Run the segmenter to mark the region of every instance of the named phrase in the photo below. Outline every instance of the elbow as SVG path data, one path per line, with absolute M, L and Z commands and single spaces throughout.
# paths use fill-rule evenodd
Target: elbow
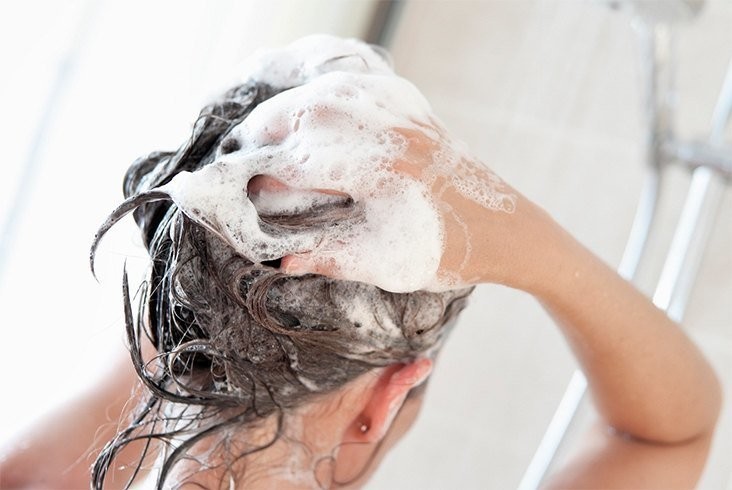
M 710 373 L 701 394 L 696 400 L 690 401 L 688 411 L 683 420 L 678 420 L 677 423 L 678 430 L 670 434 L 669 440 L 660 442 L 679 443 L 696 439 L 704 436 L 711 435 L 715 429 L 720 415 L 723 403 L 723 392 L 721 383 L 716 373 L 710 367 Z
M 617 431 L 643 441 L 659 444 L 681 444 L 712 435 L 716 427 L 723 403 L 723 391 L 717 375 L 712 371 L 705 384 L 706 386 L 694 396 L 685 399 L 674 406 L 656 407 L 647 410 L 647 416 L 636 418 L 632 421 L 619 421 L 609 424 Z
M 681 442 L 685 440 L 690 440 L 707 435 L 711 435 L 715 430 L 721 411 L 723 404 L 723 391 L 721 383 L 715 372 L 711 371 L 706 392 L 701 401 L 696 404 L 698 408 L 694 411 L 695 415 L 691 420 L 685 433 L 681 432 L 678 434 L 676 442 Z

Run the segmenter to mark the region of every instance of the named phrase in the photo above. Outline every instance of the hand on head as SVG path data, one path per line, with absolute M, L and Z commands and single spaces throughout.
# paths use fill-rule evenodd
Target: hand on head
M 552 220 L 533 204 L 504 182 L 480 162 L 467 156 L 435 121 L 433 125 L 417 125 L 413 128 L 392 128 L 394 135 L 404 141 L 404 148 L 399 157 L 389 164 L 392 175 L 418 183 L 437 217 L 440 228 L 429 231 L 439 236 L 399 236 L 405 244 L 428 240 L 440 240 L 440 257 L 430 283 L 420 285 L 419 289 L 445 289 L 490 282 L 521 286 L 526 268 L 525 260 L 531 252 L 526 246 L 532 238 L 555 226 Z M 364 267 L 351 267 L 355 261 L 364 260 L 357 251 L 367 246 L 381 250 L 384 260 L 389 260 L 394 274 L 422 266 L 417 253 L 404 253 L 397 247 L 393 247 L 394 230 L 382 229 L 352 236 L 368 236 L 374 243 L 369 244 L 349 242 L 340 231 L 332 236 L 327 228 L 314 249 L 295 252 L 282 257 L 281 269 L 290 274 L 315 273 L 338 279 L 369 282 L 387 290 L 399 291 L 401 286 L 396 278 L 377 276 Z M 289 192 L 302 191 L 273 176 L 259 174 L 249 182 L 248 189 L 252 200 L 261 192 L 280 193 L 284 196 Z M 360 193 L 346 185 L 335 188 L 313 188 L 308 190 L 319 194 L 349 197 Z M 390 213 L 409 216 L 411 211 L 409 202 L 390 196 Z M 374 186 L 385 193 L 399 193 L 401 188 L 381 185 Z M 375 194 L 374 200 L 384 198 Z M 360 226 L 373 226 L 363 222 Z

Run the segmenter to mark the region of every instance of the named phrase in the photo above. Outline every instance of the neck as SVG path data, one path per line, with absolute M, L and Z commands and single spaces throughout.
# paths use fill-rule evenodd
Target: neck
M 343 487 L 352 487 L 335 482 L 353 478 L 342 478 L 339 468 L 360 468 L 368 464 L 374 445 L 342 451 L 341 446 L 343 431 L 339 430 L 338 417 L 322 417 L 322 412 L 312 408 L 288 414 L 283 420 L 282 427 L 278 428 L 277 418 L 273 416 L 256 425 L 226 436 L 225 441 L 220 436 L 210 441 L 198 444 L 192 458 L 180 462 L 168 478 L 174 488 L 195 488 L 194 485 L 212 489 L 234 489 L 245 488 L 254 490 L 275 488 L 285 490 Z M 349 419 L 348 410 L 343 410 L 343 419 Z M 242 458 L 237 456 L 246 453 L 251 453 Z M 201 465 L 196 460 L 206 463 Z

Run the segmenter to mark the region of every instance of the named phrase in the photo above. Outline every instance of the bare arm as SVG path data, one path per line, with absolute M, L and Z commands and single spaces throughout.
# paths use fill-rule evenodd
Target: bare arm
M 537 214 L 528 220 L 533 223 L 541 222 L 541 239 L 533 240 L 527 257 L 518 260 L 518 265 L 531 268 L 516 280 L 516 285 L 534 295 L 554 318 L 578 359 L 588 379 L 592 394 L 599 412 L 614 428 L 642 439 L 659 442 L 680 442 L 708 432 L 714 427 L 721 404 L 720 388 L 714 372 L 704 357 L 679 326 L 658 309 L 641 293 L 580 244 L 534 205 L 524 200 L 524 210 L 517 212 L 517 220 L 523 219 L 520 213 Z M 512 285 L 510 277 L 506 282 Z
M 528 292 L 536 297 L 557 323 L 579 361 L 588 381 L 598 411 L 613 428 L 641 439 L 658 442 L 681 442 L 711 431 L 715 425 L 721 403 L 721 392 L 716 375 L 706 359 L 676 323 L 671 320 L 646 297 L 577 241 L 540 208 L 519 194 L 515 214 L 501 214 L 481 209 L 455 193 L 446 193 L 445 198 L 452 206 L 463 210 L 463 219 L 470 224 L 473 236 L 471 247 L 475 251 L 467 269 L 477 272 L 477 282 L 499 282 Z M 442 262 L 445 268 L 454 270 L 463 249 L 457 244 L 446 251 L 458 251 L 452 259 L 447 252 Z
M 714 372 L 702 354 L 677 325 L 636 289 L 568 235 L 559 231 L 545 253 L 545 267 L 537 270 L 535 286 L 530 290 L 554 318 L 578 359 L 587 378 L 598 410 L 614 428 L 643 439 L 661 442 L 680 442 L 711 431 L 716 421 L 721 403 L 720 387 Z
M 696 487 L 705 465 L 712 439 L 712 434 L 705 434 L 683 444 L 652 444 L 631 438 L 616 437 L 600 424 L 595 424 L 583 436 L 569 461 L 556 472 L 550 475 L 542 488 L 551 489 L 585 489 L 590 488 L 613 489 L 637 489 L 641 488 L 666 489 L 688 489 Z
M 138 400 L 132 395 L 136 377 L 127 353 L 121 352 L 109 374 L 89 391 L 56 410 L 18 439 L 2 448 L 0 455 L 0 489 L 38 488 L 89 488 L 90 467 L 103 446 L 116 434 L 121 416 L 128 409 L 134 408 Z M 110 472 L 108 488 L 122 488 L 131 471 L 130 467 L 125 470 L 114 470 Z M 135 462 L 141 448 L 132 445 L 121 453 L 116 466 Z

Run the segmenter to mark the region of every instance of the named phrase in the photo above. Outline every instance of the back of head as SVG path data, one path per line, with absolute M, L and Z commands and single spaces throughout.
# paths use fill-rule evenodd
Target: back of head
M 101 488 L 114 457 L 128 442 L 141 437 L 162 441 L 162 464 L 157 485 L 162 486 L 171 469 L 206 438 L 226 439 L 231 433 L 244 431 L 262 419 L 276 416 L 279 424 L 286 423 L 286 413 L 321 395 L 332 393 L 362 374 L 376 367 L 408 362 L 437 352 L 448 332 L 452 321 L 463 307 L 470 289 L 439 292 L 391 293 L 368 284 L 335 280 L 319 275 L 289 276 L 278 270 L 278 261 L 255 262 L 239 253 L 198 215 L 185 213 L 158 189 L 182 171 L 193 172 L 214 162 L 217 154 L 226 153 L 227 134 L 247 117 L 254 107 L 286 89 L 255 80 L 233 88 L 201 111 L 189 139 L 175 152 L 155 152 L 133 163 L 124 180 L 125 202 L 106 222 L 99 237 L 122 216 L 132 210 L 151 258 L 149 277 L 143 287 L 138 315 L 134 316 L 126 283 L 125 298 L 127 329 L 133 363 L 149 392 L 128 425 L 102 452 L 94 466 L 94 487 Z M 259 215 L 261 226 L 286 229 L 324 226 L 358 218 L 359 206 L 351 200 L 343 198 L 300 213 Z M 147 336 L 157 352 L 153 359 L 145 359 L 141 350 Z M 262 446 L 247 448 L 246 453 L 257 452 Z

